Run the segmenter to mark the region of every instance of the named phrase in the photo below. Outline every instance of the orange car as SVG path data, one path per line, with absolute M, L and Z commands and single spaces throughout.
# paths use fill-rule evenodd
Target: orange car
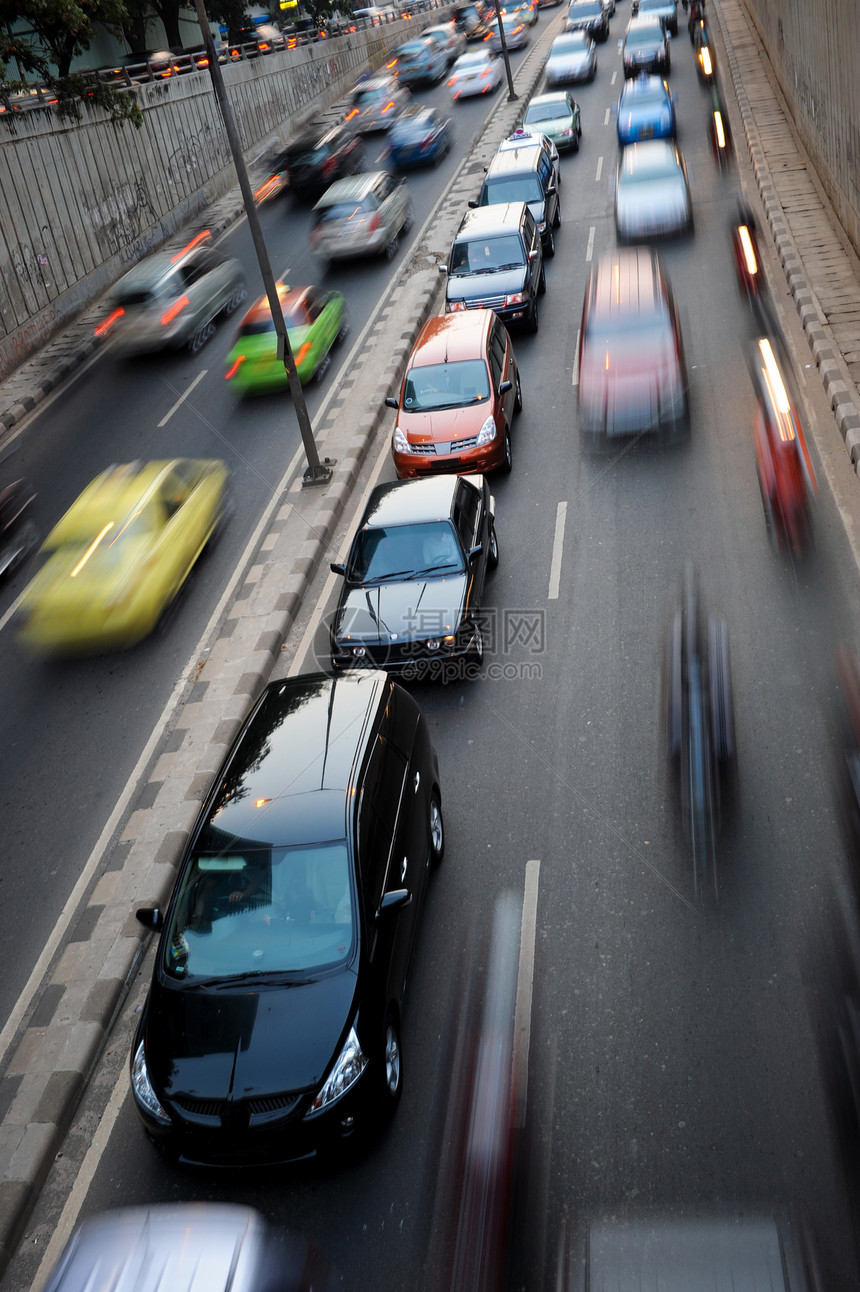
M 517 363 L 507 331 L 493 310 L 481 308 L 432 317 L 423 327 L 410 357 L 399 398 L 391 395 L 384 403 L 398 412 L 392 443 L 392 455 L 398 476 L 404 479 L 437 472 L 484 473 L 497 469 L 510 472 L 512 464 L 511 428 L 513 416 L 523 408 Z

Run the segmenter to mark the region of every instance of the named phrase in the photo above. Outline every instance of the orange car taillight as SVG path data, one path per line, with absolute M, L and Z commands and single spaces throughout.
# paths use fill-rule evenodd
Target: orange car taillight
M 242 355 L 239 355 L 232 366 L 228 370 L 225 374 L 225 379 L 229 380 L 233 378 L 245 360 L 246 356 Z
M 311 342 L 305 342 L 300 348 L 295 357 L 295 364 L 298 366 L 304 359 L 311 350 Z
M 167 326 L 180 314 L 183 309 L 190 305 L 190 301 L 187 295 L 183 295 L 174 302 L 165 312 L 162 316 L 160 322 L 162 326 Z
M 117 307 L 104 321 L 95 328 L 95 336 L 103 336 L 109 329 L 125 312 L 122 307 Z

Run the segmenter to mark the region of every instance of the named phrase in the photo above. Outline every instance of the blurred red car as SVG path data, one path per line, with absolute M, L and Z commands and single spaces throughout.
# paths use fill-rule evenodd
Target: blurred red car
M 752 345 L 751 368 L 758 401 L 754 418 L 754 443 L 758 476 L 766 522 L 772 540 L 777 547 L 785 547 L 799 557 L 807 544 L 810 533 L 810 499 L 817 489 L 815 474 L 798 411 L 789 393 L 772 345 L 768 338 L 760 338 Z

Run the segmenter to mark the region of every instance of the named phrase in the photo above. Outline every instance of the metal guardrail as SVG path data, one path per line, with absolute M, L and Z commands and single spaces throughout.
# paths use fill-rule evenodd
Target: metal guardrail
M 450 8 L 451 0 L 415 0 L 410 4 L 397 9 L 381 10 L 379 14 L 361 17 L 350 23 L 312 31 L 278 32 L 279 40 L 260 38 L 251 42 L 233 44 L 216 39 L 215 46 L 219 63 L 224 64 L 247 60 L 333 39 L 410 18 L 416 14 L 440 8 Z M 122 88 L 206 70 L 208 66 L 208 55 L 204 47 L 189 51 L 156 51 L 144 59 L 83 72 L 84 76 Z M 0 86 L 0 114 L 52 106 L 57 103 L 57 95 L 41 82 L 26 91 L 9 91 Z

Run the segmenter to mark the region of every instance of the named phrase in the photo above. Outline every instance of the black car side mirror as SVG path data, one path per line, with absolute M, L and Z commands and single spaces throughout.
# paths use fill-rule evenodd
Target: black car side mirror
M 138 921 L 145 927 L 157 932 L 163 928 L 164 924 L 164 918 L 162 912 L 157 908 L 138 908 L 135 914 Z
M 329 567 L 333 573 L 343 576 L 345 576 L 346 568 L 344 563 L 332 562 Z
M 555 194 L 557 192 L 557 188 L 555 184 L 549 184 L 546 191 L 548 196 Z
M 385 406 L 391 408 L 395 409 L 395 410 L 399 408 L 399 402 L 397 398 L 393 396 L 387 396 L 384 401 Z
M 504 380 L 499 387 L 499 393 L 502 394 L 506 393 L 513 388 L 513 383 L 509 380 Z
M 406 889 L 390 890 L 384 894 L 377 914 L 377 918 L 382 917 L 386 913 L 399 910 L 411 903 L 412 899 L 411 893 Z
M 483 549 L 481 543 L 470 547 L 468 554 L 468 560 L 471 561 L 475 559 L 481 555 Z
M 473 209 L 478 208 L 479 204 L 478 199 L 470 199 L 468 202 L 468 207 Z

